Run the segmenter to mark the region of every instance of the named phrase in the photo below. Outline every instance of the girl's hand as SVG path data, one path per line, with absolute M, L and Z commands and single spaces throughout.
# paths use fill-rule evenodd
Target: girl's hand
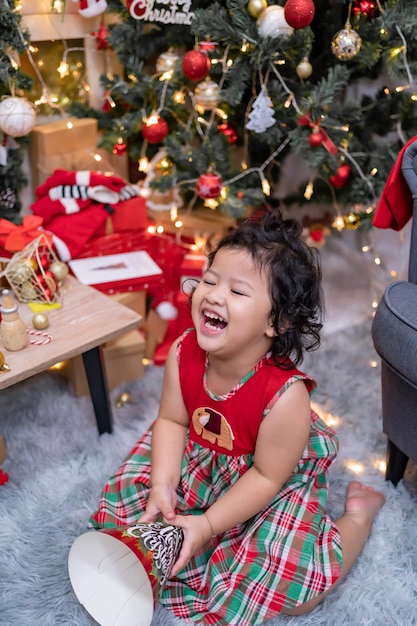
M 206 516 L 204 515 L 176 515 L 173 519 L 165 520 L 174 525 L 182 528 L 184 535 L 184 541 L 179 555 L 171 571 L 171 576 L 175 576 L 181 570 L 186 566 L 191 557 L 195 554 L 208 542 L 212 535 L 211 527 Z
M 173 523 L 173 519 L 176 517 L 175 510 L 177 499 L 176 491 L 170 485 L 160 483 L 162 484 L 157 484 L 152 487 L 149 495 L 145 513 L 142 516 L 139 520 L 139 522 L 150 522 L 159 520 L 162 516 L 168 523 Z

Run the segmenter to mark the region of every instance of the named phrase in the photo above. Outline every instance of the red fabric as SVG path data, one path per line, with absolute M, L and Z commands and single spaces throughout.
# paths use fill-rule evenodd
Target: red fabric
M 35 190 L 38 198 L 31 206 L 32 213 L 43 218 L 45 227 L 64 243 L 68 251 L 64 251 L 70 258 L 64 258 L 65 261 L 79 257 L 92 239 L 106 235 L 108 225 L 107 218 L 111 217 L 111 227 L 114 232 L 133 231 L 145 229 L 148 224 L 145 200 L 138 195 L 130 196 L 139 192 L 119 177 L 99 172 L 80 172 L 61 170 L 55 170 L 52 176 Z M 67 198 L 60 194 L 61 187 L 78 185 L 85 188 L 88 184 L 88 190 L 93 192 L 100 189 L 100 197 L 105 197 L 108 189 L 109 197 L 122 198 L 115 203 L 100 202 L 90 197 L 85 199 L 71 197 Z M 127 195 L 128 199 L 121 199 Z
M 269 406 L 279 389 L 294 376 L 304 377 L 295 367 L 287 370 L 281 369 L 267 359 L 262 359 L 254 368 L 255 375 L 245 381 L 244 385 L 239 390 L 239 394 L 231 393 L 219 400 L 212 400 L 206 392 L 201 384 L 192 384 L 192 381 L 201 381 L 204 377 L 206 358 L 206 353 L 197 346 L 196 334 L 193 330 L 183 337 L 181 345 L 180 378 L 181 390 L 186 408 L 192 418 L 190 422 L 190 440 L 221 453 L 236 456 L 254 453 L 259 428 L 264 416 L 264 408 Z M 204 427 L 200 428 L 201 423 L 196 415 L 196 407 L 210 417 Z M 306 383 L 310 392 L 316 384 L 312 379 L 307 379 Z M 251 420 L 242 421 L 242 414 L 251 415 Z M 237 406 L 237 397 L 242 410 Z M 198 432 L 195 427 L 196 423 L 199 427 Z M 211 438 L 209 433 L 217 436 Z
M 386 229 L 390 228 L 397 231 L 401 230 L 411 218 L 413 214 L 413 200 L 411 192 L 401 170 L 402 158 L 407 147 L 412 143 L 416 141 L 417 136 L 415 136 L 407 142 L 400 151 L 396 161 L 388 177 L 374 214 L 372 225 L 379 228 Z

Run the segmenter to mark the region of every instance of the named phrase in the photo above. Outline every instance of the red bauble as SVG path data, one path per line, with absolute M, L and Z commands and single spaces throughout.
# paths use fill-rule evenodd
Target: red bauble
M 161 142 L 168 135 L 169 131 L 169 127 L 166 121 L 161 117 L 156 115 L 152 115 L 152 116 L 143 122 L 142 130 L 142 134 L 145 140 L 146 140 L 151 144 L 156 144 Z
M 375 16 L 376 10 L 376 3 L 371 0 L 355 0 L 352 7 L 352 12 L 354 16 L 358 16 L 362 15 L 368 17 L 366 18 L 371 19 Z
M 287 0 L 287 1 L 284 7 L 284 17 L 289 26 L 295 29 L 299 29 L 304 28 L 312 22 L 315 14 L 315 6 L 313 0 Z
M 218 131 L 224 135 L 229 143 L 232 144 L 236 143 L 238 136 L 237 130 L 236 129 L 232 124 L 225 122 L 224 123 L 220 123 L 217 127 Z
M 189 50 L 184 56 L 182 62 L 182 69 L 185 76 L 191 80 L 196 81 L 203 80 L 208 74 L 210 70 L 210 61 L 208 57 L 205 53 L 198 50 Z
M 205 199 L 217 198 L 220 194 L 223 184 L 221 176 L 212 172 L 208 172 L 199 176 L 197 183 L 196 188 L 197 193 L 200 198 Z
M 319 147 L 323 142 L 322 136 L 321 136 L 320 132 L 315 132 L 313 129 L 313 131 L 310 135 L 308 140 L 311 147 Z
M 338 169 L 336 174 L 329 178 L 329 182 L 336 188 L 340 189 L 345 187 L 349 183 L 352 173 L 350 166 L 347 164 L 342 164 Z
M 114 146 L 112 150 L 113 154 L 120 156 L 124 155 L 127 151 L 127 147 L 126 143 L 122 141 L 118 141 Z

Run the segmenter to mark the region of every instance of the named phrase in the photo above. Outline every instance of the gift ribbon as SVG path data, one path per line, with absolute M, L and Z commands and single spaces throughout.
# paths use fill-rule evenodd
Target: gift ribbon
M 319 122 L 313 122 L 310 117 L 309 112 L 297 118 L 297 123 L 300 125 L 304 125 L 308 126 L 320 135 L 323 144 L 330 154 L 335 155 L 337 154 L 338 150 L 336 146 L 329 136 L 320 126 Z
M 5 250 L 11 252 L 15 252 L 24 249 L 27 244 L 42 235 L 45 236 L 49 244 L 52 245 L 52 234 L 40 229 L 43 219 L 41 216 L 29 215 L 23 217 L 23 222 L 21 225 L 17 225 L 5 219 L 0 219 L 0 239 Z

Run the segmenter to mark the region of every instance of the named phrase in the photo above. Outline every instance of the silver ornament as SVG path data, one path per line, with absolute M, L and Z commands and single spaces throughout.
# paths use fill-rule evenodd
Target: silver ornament
M 331 51 L 339 61 L 348 61 L 355 57 L 361 47 L 362 41 L 357 32 L 353 30 L 349 23 L 344 26 L 345 28 L 337 32 L 333 38 L 331 44 Z

